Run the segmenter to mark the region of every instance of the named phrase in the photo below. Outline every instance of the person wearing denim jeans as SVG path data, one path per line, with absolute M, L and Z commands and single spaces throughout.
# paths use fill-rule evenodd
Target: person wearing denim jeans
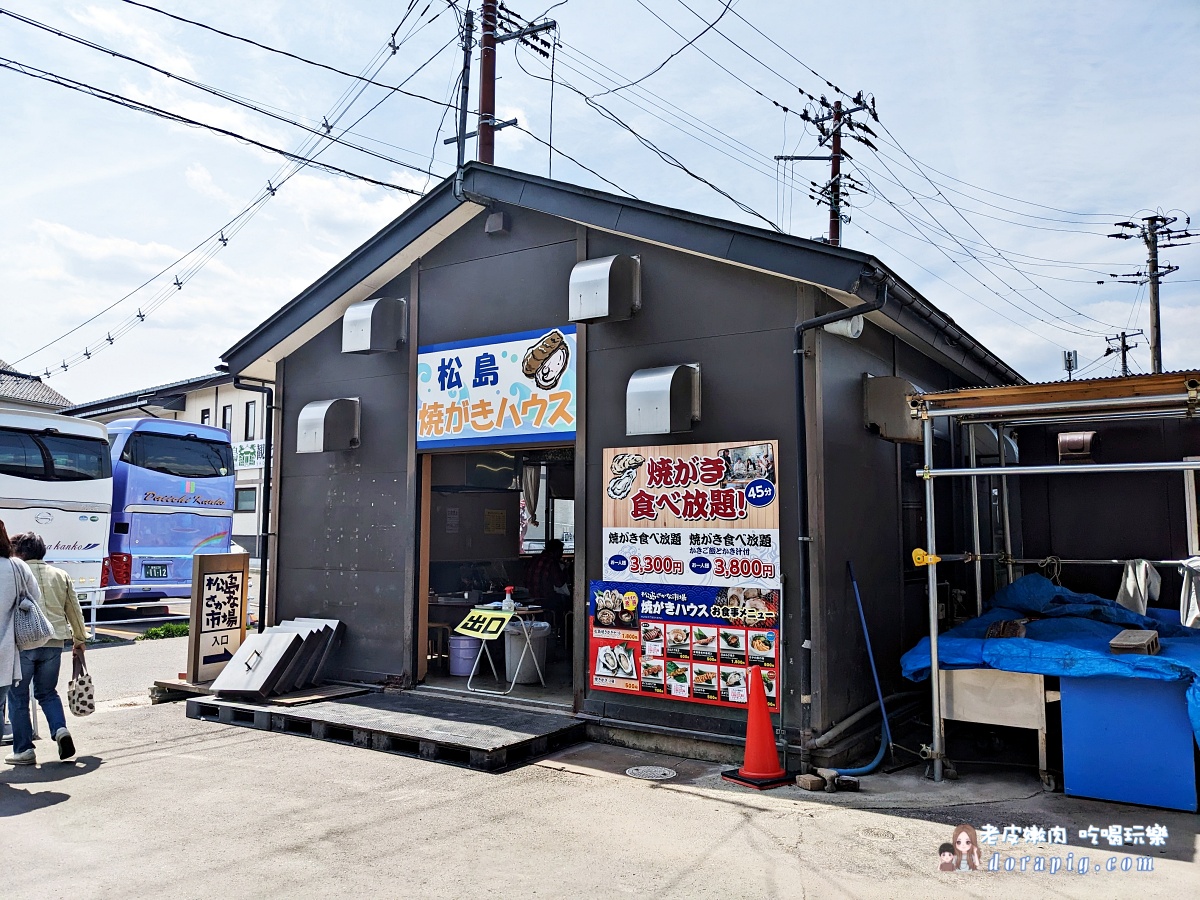
M 49 726 L 50 735 L 56 735 L 67 728 L 63 704 L 57 692 L 63 646 L 62 642 L 55 640 L 45 646 L 20 652 L 22 679 L 9 690 L 9 711 L 13 734 L 13 761 L 19 764 L 22 760 L 22 754 L 29 753 L 31 761 L 34 748 L 30 704 L 30 689 L 40 706 Z
M 46 717 L 50 733 L 57 745 L 59 760 L 66 760 L 75 755 L 74 741 L 66 725 L 62 701 L 57 692 L 63 646 L 69 630 L 74 640 L 75 652 L 82 656 L 86 638 L 81 610 L 69 574 L 44 562 L 46 550 L 44 540 L 37 534 L 31 532 L 12 536 L 13 555 L 27 563 L 40 591 L 40 605 L 55 631 L 54 637 L 46 646 L 20 651 L 21 681 L 10 689 L 10 715 L 13 733 L 13 753 L 4 760 L 13 765 L 36 765 L 29 697 L 31 691 Z

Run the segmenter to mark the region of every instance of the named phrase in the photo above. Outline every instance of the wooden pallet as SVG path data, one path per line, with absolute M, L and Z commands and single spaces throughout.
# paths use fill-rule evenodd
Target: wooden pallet
M 586 723 L 571 717 L 404 693 L 370 693 L 365 696 L 317 702 L 293 708 L 212 698 L 191 698 L 186 706 L 188 718 L 306 737 L 491 772 L 509 770 L 586 739 Z

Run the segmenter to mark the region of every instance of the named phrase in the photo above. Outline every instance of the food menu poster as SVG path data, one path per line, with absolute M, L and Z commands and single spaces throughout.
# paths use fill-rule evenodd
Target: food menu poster
M 759 665 L 769 709 L 778 709 L 780 590 L 774 589 L 680 585 L 632 585 L 621 582 L 591 581 L 588 606 L 590 684 L 596 689 L 725 706 L 747 706 L 749 667 Z
M 779 589 L 782 585 L 777 474 L 778 442 L 771 440 L 643 447 L 609 448 L 604 451 L 605 493 L 602 512 L 603 580 L 645 584 L 681 584 L 735 588 Z

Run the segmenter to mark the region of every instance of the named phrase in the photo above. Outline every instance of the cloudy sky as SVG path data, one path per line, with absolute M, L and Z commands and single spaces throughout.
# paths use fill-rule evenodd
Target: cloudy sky
M 829 175 L 824 162 L 776 163 L 773 156 L 821 154 L 814 128 L 799 116 L 814 96 L 872 95 L 880 122 L 858 115 L 879 136 L 847 145 L 855 188 L 842 243 L 874 254 L 1031 379 L 1059 378 L 1062 349 L 1075 349 L 1090 373 L 1112 373 L 1104 336 L 1148 327 L 1147 288 L 1113 276 L 1145 271 L 1142 243 L 1107 239 L 1115 221 L 1153 214 L 1200 215 L 1199 5 L 1192 0 L 929 4 L 912 0 L 845 0 L 839 3 L 701 0 L 566 0 L 548 13 L 558 24 L 551 120 L 550 61 L 510 42 L 499 54 L 498 114 L 521 122 L 497 136 L 497 164 L 547 175 L 552 121 L 555 177 L 647 200 L 814 237 L 825 234 L 828 212 L 808 197 Z M 0 134 L 0 267 L 3 271 L 0 358 L 25 371 L 52 373 L 49 384 L 76 402 L 207 373 L 227 348 L 407 207 L 413 195 L 325 170 L 298 166 L 266 148 L 128 107 L 130 101 L 394 186 L 423 191 L 452 170 L 455 82 L 461 66 L 457 13 L 443 0 L 209 0 L 147 0 L 150 8 L 123 0 L 6 0 L 0 7 L 0 90 L 7 126 Z M 1165 249 L 1162 258 L 1182 268 L 1163 282 L 1164 365 L 1169 369 L 1200 365 L 1200 246 Z M 312 62 L 405 88 L 413 98 L 364 84 Z M 515 14 L 538 20 L 552 0 L 512 1 Z M 164 11 L 302 58 L 304 62 L 168 16 Z M 1150 367 L 1145 338 L 1137 338 L 1134 371 Z M 367 151 L 320 140 L 327 122 L 333 134 Z M 736 198 L 738 206 L 683 168 Z M 669 165 L 637 136 L 681 165 Z M 96 87 L 116 103 L 84 93 Z

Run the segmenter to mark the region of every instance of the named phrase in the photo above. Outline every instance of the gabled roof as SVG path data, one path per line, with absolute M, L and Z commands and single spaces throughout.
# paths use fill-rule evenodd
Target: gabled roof
M 592 228 L 817 286 L 847 306 L 876 299 L 874 282 L 886 277 L 892 302 L 868 318 L 938 359 L 968 379 L 988 384 L 1024 383 L 1022 377 L 870 254 L 671 208 L 478 163 L 469 163 L 464 169 L 461 196 L 455 197 L 452 180 L 448 178 L 222 355 L 231 372 L 271 379 L 276 363 L 338 319 L 350 304 L 367 298 L 485 208 L 498 203 L 562 218 Z
M 69 400 L 43 382 L 40 377 L 17 372 L 12 369 L 7 362 L 0 360 L 0 403 L 6 400 L 39 406 L 54 410 L 58 410 L 71 404 Z
M 62 414 L 80 417 L 102 416 L 120 412 L 134 410 L 149 405 L 161 406 L 163 402 L 171 398 L 181 397 L 187 393 L 233 382 L 233 375 L 215 372 L 210 374 L 162 385 L 151 387 L 67 407 L 62 410 Z

